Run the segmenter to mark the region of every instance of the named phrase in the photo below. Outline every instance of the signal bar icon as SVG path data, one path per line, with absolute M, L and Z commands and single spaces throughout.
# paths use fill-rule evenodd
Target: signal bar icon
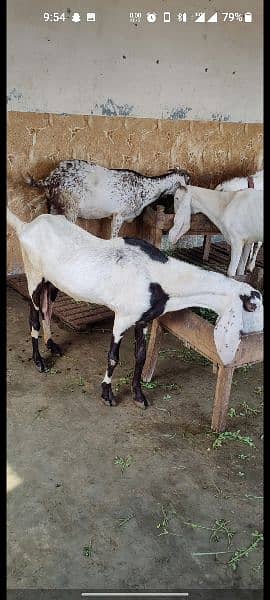
M 215 13 L 209 18 L 207 22 L 213 22 L 217 23 L 218 19 L 218 14 L 217 12 Z
M 195 22 L 205 22 L 205 13 L 201 13 L 195 20 Z M 196 14 L 198 14 L 197 12 Z

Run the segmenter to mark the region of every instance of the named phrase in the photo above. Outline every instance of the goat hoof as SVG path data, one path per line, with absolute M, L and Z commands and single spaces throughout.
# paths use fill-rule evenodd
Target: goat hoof
M 101 397 L 104 404 L 108 406 L 116 406 L 117 404 L 117 402 L 115 397 L 112 391 L 111 386 L 112 385 L 105 383 L 107 382 L 103 382 L 102 385 L 102 393 Z
M 35 362 L 36 367 L 40 373 L 48 371 L 48 369 L 47 369 L 44 361 L 41 357 L 40 359 L 37 359 L 33 362 Z
M 54 355 L 61 356 L 63 355 L 63 353 L 60 346 L 57 344 L 50 338 L 47 342 L 47 348 L 52 351 L 50 352 Z
M 117 402 L 115 397 L 113 396 L 109 398 L 110 397 L 106 397 L 102 396 L 102 400 L 105 405 L 108 406 L 112 407 L 113 406 L 117 406 Z
M 140 394 L 140 395 L 134 398 L 134 402 L 139 408 L 144 409 L 148 408 L 151 404 L 149 400 L 142 394 Z

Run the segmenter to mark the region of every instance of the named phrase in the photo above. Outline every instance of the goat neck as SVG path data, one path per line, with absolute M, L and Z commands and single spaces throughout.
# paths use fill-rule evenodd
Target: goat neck
M 233 195 L 229 192 L 217 192 L 214 190 L 210 190 L 206 188 L 199 188 L 199 192 L 195 186 L 188 186 L 191 191 L 191 205 L 192 213 L 197 213 L 201 212 L 205 215 L 219 228 L 222 221 L 223 212 L 231 200 Z
M 184 176 L 178 173 L 173 173 L 158 177 L 148 178 L 143 181 L 143 190 L 145 195 L 144 198 L 143 206 L 146 206 L 154 201 L 159 198 L 162 194 L 166 192 L 173 195 L 178 187 L 185 184 Z

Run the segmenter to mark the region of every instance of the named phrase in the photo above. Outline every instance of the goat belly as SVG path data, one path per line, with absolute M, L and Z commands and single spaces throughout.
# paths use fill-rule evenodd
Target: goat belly
M 80 270 L 74 271 L 72 270 L 72 277 L 70 266 L 66 269 L 64 268 L 58 269 L 57 278 L 55 272 L 50 273 L 46 272 L 46 278 L 57 288 L 75 300 L 91 303 L 104 304 L 104 297 L 99 285 L 99 274 L 91 272 L 91 280 L 88 274 Z
M 78 214 L 79 218 L 88 219 L 100 219 L 105 218 L 111 216 L 112 213 L 103 209 L 99 208 L 101 207 L 92 206 L 89 204 L 85 203 L 81 204 L 81 202 L 79 206 L 79 210 Z

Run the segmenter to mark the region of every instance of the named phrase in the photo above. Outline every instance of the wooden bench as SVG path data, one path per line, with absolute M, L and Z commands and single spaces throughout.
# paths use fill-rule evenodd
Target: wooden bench
M 162 235 L 170 230 L 173 225 L 174 219 L 174 213 L 165 213 L 164 206 L 158 205 L 156 211 L 149 205 L 145 210 L 143 214 L 143 225 L 145 238 L 156 246 L 160 248 L 161 244 Z M 189 230 L 184 236 L 190 236 L 199 235 L 204 236 L 204 261 L 208 246 L 208 240 L 211 240 L 211 236 L 220 234 L 220 232 L 217 228 L 207 217 L 200 213 L 191 216 L 191 226 Z
M 263 333 L 255 333 L 242 335 L 240 344 L 236 353 L 234 361 L 228 366 L 224 366 L 217 352 L 214 340 L 214 326 L 203 318 L 194 313 L 189 309 L 168 313 L 153 321 L 142 378 L 146 382 L 150 382 L 156 367 L 161 341 L 163 331 L 170 332 L 180 340 L 187 346 L 192 348 L 211 361 L 217 373 L 217 379 L 212 418 L 211 428 L 215 431 L 220 432 L 225 430 L 226 426 L 226 417 L 228 410 L 232 381 L 234 370 L 247 364 L 252 364 L 263 361 Z

